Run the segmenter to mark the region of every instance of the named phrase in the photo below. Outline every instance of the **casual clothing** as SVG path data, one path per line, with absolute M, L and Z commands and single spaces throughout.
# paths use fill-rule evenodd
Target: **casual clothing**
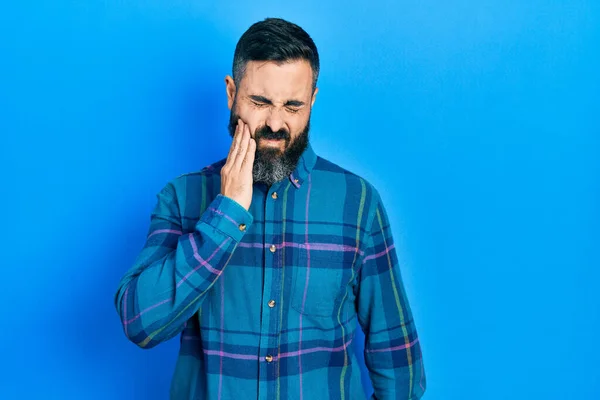
M 114 301 L 127 337 L 142 348 L 150 348 L 180 334 L 180 351 L 171 386 L 171 399 L 365 399 L 360 372 L 353 346 L 358 321 L 365 332 L 365 360 L 377 399 L 419 399 L 424 392 L 426 383 L 419 340 L 400 274 L 400 268 L 388 217 L 377 190 L 364 179 L 317 155 L 309 144 L 290 177 L 271 186 L 255 183 L 249 211 L 233 200 L 220 194 L 220 170 L 226 158 L 196 172 L 183 175 L 169 182 L 158 194 L 145 244 L 134 264 L 120 282 Z

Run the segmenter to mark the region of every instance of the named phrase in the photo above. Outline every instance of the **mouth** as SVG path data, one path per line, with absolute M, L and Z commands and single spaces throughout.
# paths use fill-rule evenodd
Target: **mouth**
M 285 141 L 282 139 L 268 139 L 262 138 L 264 139 L 260 139 L 260 140 L 261 143 L 265 143 L 267 145 L 274 146 L 278 146 Z

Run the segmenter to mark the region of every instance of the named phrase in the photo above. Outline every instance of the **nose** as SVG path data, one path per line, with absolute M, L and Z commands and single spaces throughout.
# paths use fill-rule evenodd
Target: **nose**
M 280 112 L 277 108 L 273 107 L 270 111 L 268 117 L 266 121 L 266 125 L 270 127 L 273 132 L 277 132 L 278 131 L 283 127 L 284 123 L 283 119 L 281 117 Z

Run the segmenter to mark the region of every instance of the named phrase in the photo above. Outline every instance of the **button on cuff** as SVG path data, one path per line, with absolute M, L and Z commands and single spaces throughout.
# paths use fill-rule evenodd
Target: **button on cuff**
M 253 215 L 241 205 L 234 200 L 219 193 L 216 198 L 209 204 L 207 208 L 202 214 L 196 228 L 199 229 L 198 225 L 205 223 L 211 226 L 237 242 L 241 241 L 248 228 L 253 222 Z

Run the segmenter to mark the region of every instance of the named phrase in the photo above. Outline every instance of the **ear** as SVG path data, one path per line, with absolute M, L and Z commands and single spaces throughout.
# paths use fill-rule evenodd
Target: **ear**
M 316 88 L 315 89 L 312 96 L 311 105 L 311 109 L 312 107 L 313 106 L 316 99 L 316 96 L 319 90 L 320 89 Z
M 236 87 L 233 79 L 231 76 L 227 75 L 225 78 L 226 90 L 228 105 L 229 110 L 231 110 L 233 105 L 236 93 Z

